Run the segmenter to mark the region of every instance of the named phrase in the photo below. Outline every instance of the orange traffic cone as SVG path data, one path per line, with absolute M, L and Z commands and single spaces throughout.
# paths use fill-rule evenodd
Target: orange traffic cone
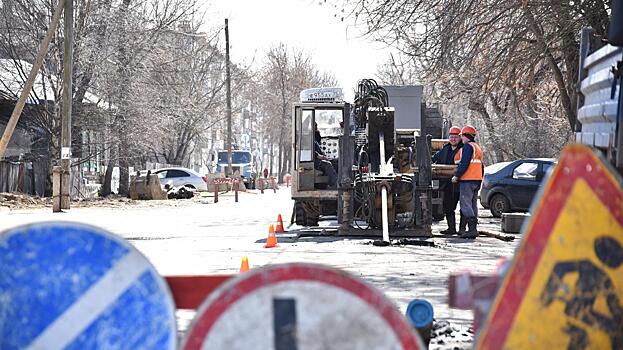
M 274 225 L 272 224 L 270 224 L 269 228 L 269 232 L 266 244 L 264 247 L 265 248 L 271 248 L 276 247 L 277 243 L 277 239 L 275 234 Z
M 249 267 L 248 258 L 245 256 L 243 256 L 241 266 L 239 271 L 240 273 L 249 271 Z
M 283 225 L 282 217 L 280 213 L 278 216 L 276 230 L 277 233 L 281 233 L 285 232 Z

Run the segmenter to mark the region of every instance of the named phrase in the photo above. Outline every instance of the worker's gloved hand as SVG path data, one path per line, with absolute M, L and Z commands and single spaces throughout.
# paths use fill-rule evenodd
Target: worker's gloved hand
M 457 183 L 459 179 L 457 176 L 453 176 L 451 180 L 452 183 Z

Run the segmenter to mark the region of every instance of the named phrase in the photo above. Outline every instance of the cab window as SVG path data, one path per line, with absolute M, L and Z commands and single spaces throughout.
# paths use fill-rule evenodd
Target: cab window
M 166 178 L 184 177 L 188 177 L 191 176 L 187 173 L 183 171 L 179 170 L 168 170 L 167 173 Z
M 525 162 L 518 166 L 513 170 L 513 179 L 525 180 L 536 181 L 537 175 L 538 163 L 529 162 Z
M 313 161 L 313 144 L 314 140 L 313 119 L 313 110 L 302 110 L 300 115 L 301 115 L 299 122 L 301 133 L 300 131 L 299 148 L 299 160 L 302 162 L 308 162 Z

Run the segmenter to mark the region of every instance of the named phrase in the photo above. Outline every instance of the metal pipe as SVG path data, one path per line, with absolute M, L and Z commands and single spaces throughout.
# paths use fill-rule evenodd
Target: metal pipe
M 380 149 L 379 147 L 380 153 L 380 171 L 381 175 L 386 175 L 385 168 L 385 151 L 384 132 L 380 130 L 379 135 L 379 143 Z
M 389 242 L 388 218 L 388 211 L 387 194 L 387 190 L 386 186 L 382 186 L 381 188 L 382 216 L 382 229 L 383 241 L 388 242 Z

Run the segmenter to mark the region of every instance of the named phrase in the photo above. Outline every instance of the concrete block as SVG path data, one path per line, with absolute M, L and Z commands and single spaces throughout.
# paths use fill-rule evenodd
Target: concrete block
M 146 176 L 133 177 L 131 178 L 130 189 L 130 195 L 131 199 L 136 200 L 162 200 L 167 199 L 167 195 L 165 191 L 162 190 L 160 182 L 158 176 L 154 174 L 149 176 L 149 180 Z
M 501 228 L 503 232 L 512 233 L 520 233 L 523 224 L 525 220 L 530 218 L 530 213 L 503 213 L 501 223 Z

